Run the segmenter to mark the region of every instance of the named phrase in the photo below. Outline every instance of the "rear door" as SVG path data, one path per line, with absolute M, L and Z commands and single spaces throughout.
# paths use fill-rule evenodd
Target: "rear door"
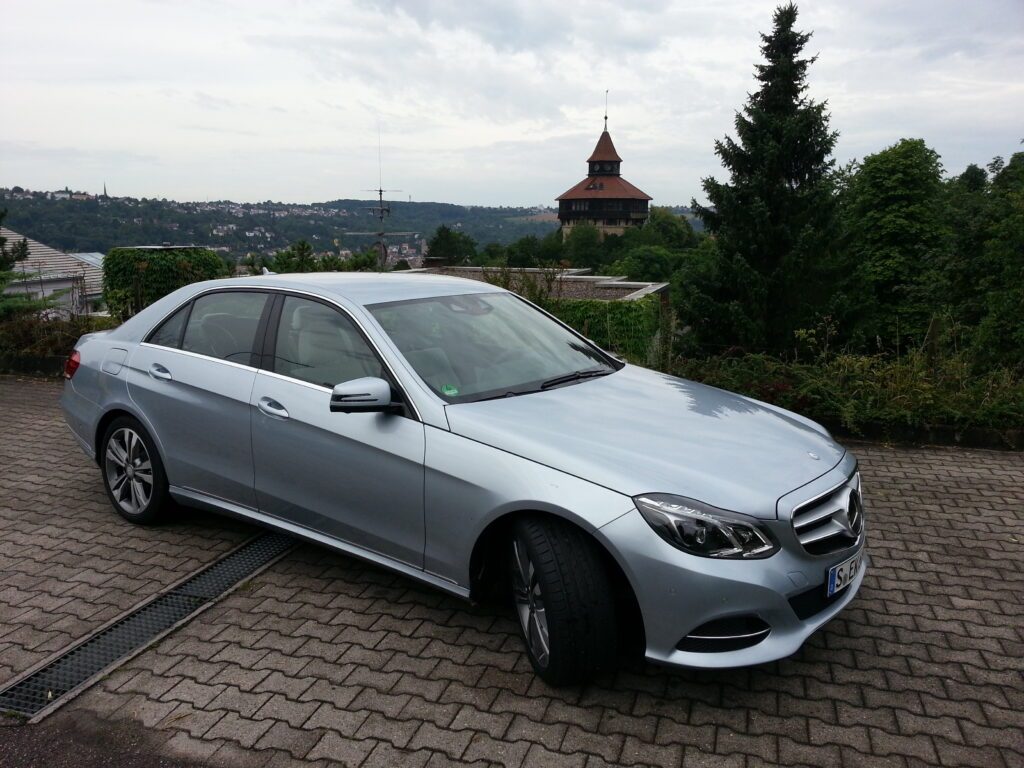
M 272 296 L 264 291 L 226 290 L 201 295 L 169 317 L 132 354 L 128 382 L 130 394 L 150 422 L 162 447 L 169 483 L 255 509 L 249 400 L 256 374 L 254 355 L 267 323 Z
M 423 495 L 424 425 L 411 416 L 388 413 L 332 413 L 329 406 L 332 387 L 343 381 L 369 376 L 390 379 L 390 374 L 352 320 L 336 307 L 310 298 L 288 295 L 279 298 L 269 329 L 263 362 L 252 391 L 252 438 L 257 496 L 260 511 L 421 568 L 423 563 L 424 535 Z

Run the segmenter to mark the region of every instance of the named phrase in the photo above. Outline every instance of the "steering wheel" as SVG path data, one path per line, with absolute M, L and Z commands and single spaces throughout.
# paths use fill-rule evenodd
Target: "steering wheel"
M 228 331 L 221 326 L 210 323 L 204 323 L 202 327 L 203 331 L 211 350 L 216 357 L 227 360 L 234 354 L 238 354 L 238 346 L 236 341 Z

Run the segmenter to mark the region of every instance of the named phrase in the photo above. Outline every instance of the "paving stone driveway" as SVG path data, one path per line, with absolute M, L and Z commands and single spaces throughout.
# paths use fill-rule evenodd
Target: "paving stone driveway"
M 858 445 L 868 496 L 869 549 L 874 564 L 856 601 L 791 659 L 753 669 L 722 672 L 674 672 L 637 663 L 584 689 L 553 690 L 533 678 L 509 617 L 497 608 L 474 608 L 389 573 L 315 547 L 302 547 L 101 682 L 53 717 L 145 726 L 154 752 L 216 765 L 346 764 L 350 766 L 533 765 L 537 766 L 672 765 L 974 765 L 996 768 L 1024 765 L 1024 454 Z M 224 551 L 250 532 L 240 525 L 200 515 L 157 529 L 134 529 L 109 511 L 97 471 L 80 453 L 60 421 L 54 384 L 0 379 L 4 417 L 0 424 L 0 683 L 35 660 Z

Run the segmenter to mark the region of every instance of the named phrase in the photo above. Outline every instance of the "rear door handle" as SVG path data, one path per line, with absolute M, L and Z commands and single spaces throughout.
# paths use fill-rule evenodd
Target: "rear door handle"
M 153 363 L 149 368 L 149 375 L 155 379 L 168 380 L 172 380 L 172 376 L 169 370 L 159 363 Z
M 258 409 L 265 414 L 272 417 L 286 420 L 289 416 L 288 412 L 280 403 L 273 399 L 268 397 L 261 397 L 257 404 Z

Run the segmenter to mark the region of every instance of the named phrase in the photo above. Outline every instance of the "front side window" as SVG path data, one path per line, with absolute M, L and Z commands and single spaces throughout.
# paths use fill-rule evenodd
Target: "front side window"
M 587 377 L 613 373 L 617 368 L 607 356 L 544 314 L 512 294 L 491 293 L 436 297 L 371 305 L 368 309 L 417 373 L 433 391 L 449 402 L 464 402 L 526 393 L 571 383 Z
M 194 301 L 183 338 L 182 349 L 191 352 L 246 365 L 250 363 L 260 319 L 269 297 L 266 293 L 231 291 L 203 295 Z
M 364 377 L 385 378 L 381 363 L 351 320 L 329 306 L 318 302 L 287 295 L 283 302 L 270 369 L 279 374 L 329 388 L 346 381 Z

